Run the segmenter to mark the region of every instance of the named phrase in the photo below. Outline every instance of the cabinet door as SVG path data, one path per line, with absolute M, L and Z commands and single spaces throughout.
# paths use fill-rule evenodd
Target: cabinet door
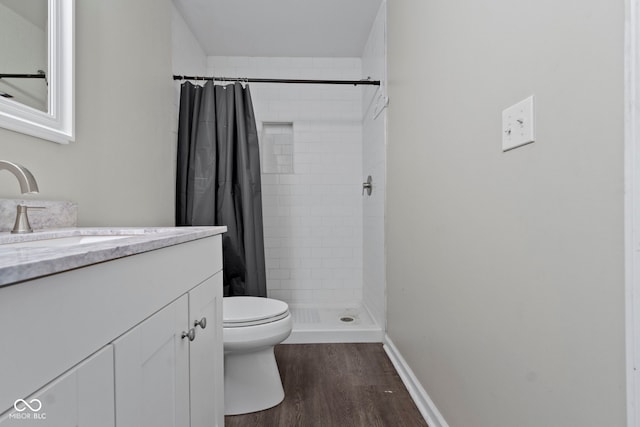
M 17 403 L 15 407 L 0 417 L 0 427 L 26 427 L 30 426 L 39 427 L 114 427 L 114 362 L 113 347 L 108 345 L 55 380 L 39 391 Z
M 190 369 L 191 427 L 222 427 L 224 423 L 223 352 L 222 305 L 222 273 L 218 273 L 189 292 L 190 327 L 196 327 L 196 338 L 190 345 Z M 195 324 L 203 319 L 206 319 L 206 329 Z
M 185 295 L 150 317 L 113 342 L 115 349 L 115 383 L 116 423 L 118 427 L 184 427 L 189 425 L 189 338 L 182 338 L 182 332 L 188 330 L 188 297 Z

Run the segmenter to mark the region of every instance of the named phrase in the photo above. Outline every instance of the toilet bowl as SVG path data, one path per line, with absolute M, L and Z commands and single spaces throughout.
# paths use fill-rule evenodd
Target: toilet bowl
M 284 392 L 274 354 L 274 346 L 282 342 L 290 335 L 292 328 L 292 320 L 286 302 L 267 298 L 239 296 L 241 297 L 224 297 L 223 302 L 224 379 L 225 403 L 225 415 L 234 415 L 260 411 L 278 405 L 284 398 Z

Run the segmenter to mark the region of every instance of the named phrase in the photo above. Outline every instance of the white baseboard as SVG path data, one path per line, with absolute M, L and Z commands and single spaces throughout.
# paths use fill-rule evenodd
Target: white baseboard
M 398 373 L 400 377 L 410 394 L 422 416 L 430 427 L 449 427 L 446 421 L 424 389 L 417 378 L 387 334 L 384 338 L 384 349 Z

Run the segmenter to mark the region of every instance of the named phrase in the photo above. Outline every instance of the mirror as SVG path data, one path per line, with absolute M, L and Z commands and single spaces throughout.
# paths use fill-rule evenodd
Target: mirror
M 9 129 L 59 143 L 68 143 L 74 139 L 73 77 L 74 43 L 73 0 L 0 0 L 0 126 Z
M 47 0 L 33 0 L 29 1 L 11 0 L 0 0 L 0 54 L 2 58 L 0 65 L 0 95 L 36 109 L 48 112 L 48 92 L 46 79 L 48 63 L 48 40 L 47 27 L 48 7 Z M 20 43 L 15 42 L 20 39 Z

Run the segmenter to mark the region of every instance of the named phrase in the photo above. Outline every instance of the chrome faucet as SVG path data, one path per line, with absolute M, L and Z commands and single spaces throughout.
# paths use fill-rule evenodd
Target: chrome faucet
M 25 167 L 15 163 L 3 160 L 0 160 L 0 170 L 6 170 L 12 173 L 18 179 L 20 186 L 22 194 L 31 193 L 38 193 L 39 191 L 36 181 L 34 177 L 30 171 Z
M 25 167 L 15 163 L 3 160 L 0 160 L 0 170 L 6 170 L 12 173 L 18 179 L 22 193 L 38 193 L 39 191 L 36 180 L 30 171 Z M 33 231 L 30 225 L 27 215 L 28 206 L 22 205 L 18 205 L 16 219 L 12 233 L 29 233 Z M 31 207 L 32 209 L 36 208 L 37 209 L 41 207 Z

